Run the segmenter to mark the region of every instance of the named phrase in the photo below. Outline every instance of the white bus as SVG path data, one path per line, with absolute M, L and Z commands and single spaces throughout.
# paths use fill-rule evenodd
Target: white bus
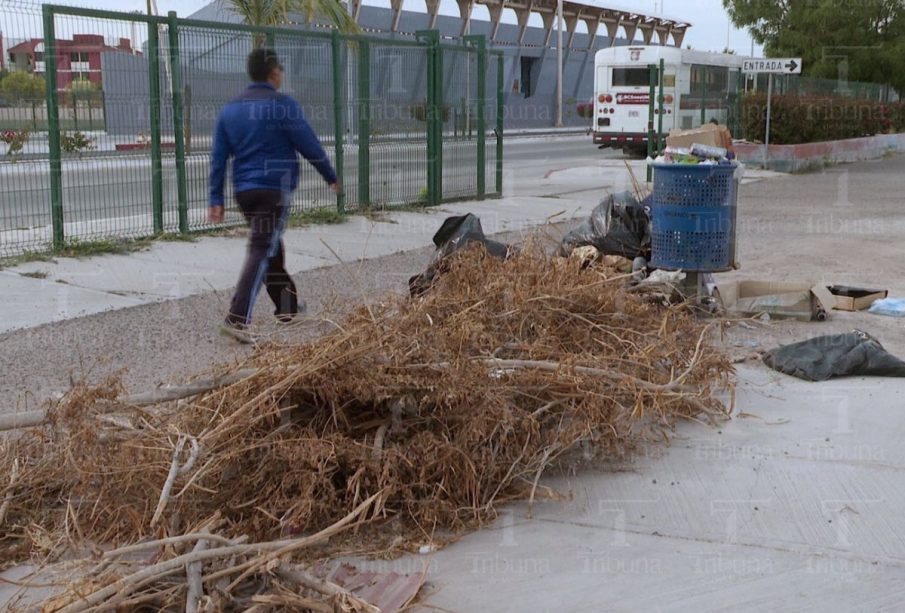
M 620 46 L 600 50 L 596 53 L 592 127 L 594 143 L 603 147 L 616 147 L 636 151 L 646 150 L 648 136 L 650 73 L 649 65 L 659 66 L 660 60 L 664 59 L 663 92 L 663 133 L 668 134 L 673 128 L 690 129 L 715 119 L 721 123 L 726 123 L 735 103 L 739 72 L 744 58 L 731 54 L 713 53 L 662 46 Z M 654 131 L 659 127 L 659 108 L 655 104 Z M 659 73 L 654 77 L 659 84 Z M 702 122 L 702 106 L 704 110 L 704 118 Z

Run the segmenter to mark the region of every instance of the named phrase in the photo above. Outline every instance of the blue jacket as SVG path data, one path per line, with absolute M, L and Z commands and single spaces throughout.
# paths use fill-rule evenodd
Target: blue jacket
M 290 192 L 297 188 L 299 173 L 298 151 L 314 167 L 329 184 L 337 182 L 337 176 L 321 144 L 306 120 L 299 104 L 290 96 L 278 93 L 269 83 L 251 83 L 243 93 L 231 101 L 222 109 L 215 128 L 211 161 L 209 196 L 210 206 L 224 205 L 224 182 L 228 158 L 233 156 L 233 180 L 236 193 L 254 189 L 268 189 Z

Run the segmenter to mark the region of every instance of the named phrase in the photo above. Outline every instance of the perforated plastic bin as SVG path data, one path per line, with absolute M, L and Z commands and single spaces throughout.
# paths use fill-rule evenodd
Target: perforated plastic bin
M 710 165 L 654 164 L 653 193 L 651 203 L 652 237 L 652 266 L 656 268 L 697 272 L 718 272 L 732 269 L 735 257 L 735 228 L 738 187 L 735 177 L 736 165 Z

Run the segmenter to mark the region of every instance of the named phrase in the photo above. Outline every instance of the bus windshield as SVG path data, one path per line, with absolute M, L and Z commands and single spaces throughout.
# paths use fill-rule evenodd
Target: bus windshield
M 651 79 L 651 70 L 646 67 L 642 68 L 613 68 L 611 83 L 613 87 L 632 86 L 649 86 Z M 653 69 L 655 83 L 659 77 L 657 68 Z

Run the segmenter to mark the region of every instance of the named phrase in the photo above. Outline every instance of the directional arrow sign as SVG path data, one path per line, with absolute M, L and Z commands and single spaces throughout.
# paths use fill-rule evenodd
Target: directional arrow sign
M 744 60 L 742 71 L 745 73 L 761 73 L 784 74 L 800 74 L 802 67 L 802 58 L 771 58 L 769 59 L 750 59 Z

